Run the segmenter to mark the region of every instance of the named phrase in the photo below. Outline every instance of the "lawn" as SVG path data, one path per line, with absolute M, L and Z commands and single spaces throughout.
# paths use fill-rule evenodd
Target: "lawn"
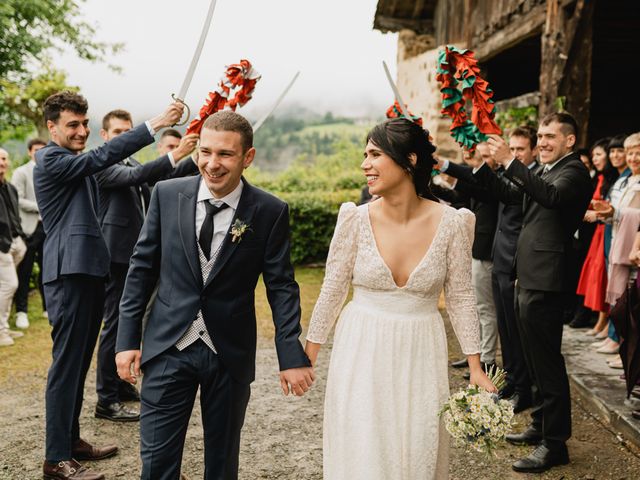
M 29 318 L 31 324 L 24 337 L 17 339 L 14 346 L 0 348 L 0 388 L 6 381 L 20 381 L 26 377 L 39 376 L 45 376 L 51 359 L 51 346 L 50 327 L 46 318 L 42 317 L 42 307 L 39 293 L 33 290 L 30 295 L 29 306 Z M 302 325 L 306 329 L 314 305 L 319 293 L 325 269 L 301 267 L 296 269 L 296 277 L 301 289 Z M 265 338 L 273 338 L 274 330 L 270 309 L 265 294 L 264 284 L 260 280 L 256 293 L 256 312 L 259 335 Z M 14 313 L 10 319 L 10 325 L 14 325 Z

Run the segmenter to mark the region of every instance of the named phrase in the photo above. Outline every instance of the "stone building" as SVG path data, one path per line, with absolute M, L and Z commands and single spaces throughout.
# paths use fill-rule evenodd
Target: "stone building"
M 515 107 L 537 106 L 539 116 L 556 110 L 559 99 L 564 100 L 564 108 L 575 116 L 580 125 L 580 145 L 585 146 L 603 136 L 640 131 L 640 97 L 635 89 L 635 70 L 640 62 L 640 1 L 618 0 L 378 0 L 373 27 L 383 32 L 398 32 L 398 87 L 412 112 L 423 116 L 426 125 L 435 136 L 441 150 L 452 153 L 459 151 L 448 133 L 450 121 L 440 117 L 440 92 L 435 77 L 438 50 L 448 43 L 473 50 L 481 65 L 484 77 L 489 81 L 499 110 Z

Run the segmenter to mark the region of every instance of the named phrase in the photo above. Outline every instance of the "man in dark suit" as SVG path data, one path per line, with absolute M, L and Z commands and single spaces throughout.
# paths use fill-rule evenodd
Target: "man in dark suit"
M 525 360 L 519 331 L 517 325 L 515 307 L 515 258 L 518 238 L 522 227 L 523 212 L 522 208 L 523 192 L 504 175 L 504 167 L 500 167 L 495 174 L 488 165 L 483 165 L 473 173 L 475 179 L 485 187 L 490 194 L 500 201 L 498 213 L 498 223 L 492 250 L 493 265 L 492 278 L 493 297 L 495 301 L 504 370 L 507 372 L 507 384 L 501 393 L 502 398 L 509 398 L 514 406 L 514 412 L 518 413 L 530 407 L 532 403 L 531 392 L 532 385 Z M 509 137 L 509 147 L 511 155 L 531 170 L 537 167 L 536 157 L 537 153 L 537 133 L 532 127 L 523 126 L 513 130 Z
M 440 170 L 456 179 L 454 189 L 470 198 L 470 208 L 474 212 L 476 219 L 472 249 L 472 282 L 476 296 L 477 306 L 481 329 L 481 360 L 485 369 L 495 365 L 498 335 L 498 328 L 492 288 L 491 274 L 492 270 L 492 247 L 496 230 L 498 214 L 498 201 L 481 186 L 473 177 L 473 170 L 483 164 L 495 166 L 488 145 L 480 142 L 472 154 L 467 153 L 466 165 L 460 165 L 444 160 L 439 162 Z M 464 378 L 469 379 L 468 371 Z M 461 363 L 455 362 L 456 366 Z
M 96 417 L 114 421 L 138 421 L 139 413 L 125 407 L 121 401 L 139 400 L 138 392 L 131 384 L 118 378 L 115 362 L 115 348 L 120 301 L 130 258 L 142 226 L 150 198 L 150 186 L 160 180 L 198 173 L 197 166 L 188 156 L 196 146 L 198 135 L 193 134 L 185 137 L 175 150 L 166 153 L 155 160 L 141 164 L 131 157 L 125 159 L 95 174 L 99 189 L 99 205 L 98 218 L 111 257 L 110 274 L 106 285 L 104 307 L 104 321 L 98 346 L 96 390 L 98 397 L 95 413 Z M 100 134 L 106 142 L 134 128 L 130 112 L 123 110 L 113 110 L 104 116 Z
M 92 472 L 81 466 L 76 460 L 105 458 L 118 452 L 116 446 L 97 448 L 80 439 L 79 422 L 84 384 L 102 319 L 105 280 L 109 273 L 110 257 L 97 219 L 98 191 L 93 174 L 124 159 L 152 142 L 155 132 L 178 121 L 184 108 L 180 103 L 171 104 L 164 113 L 95 149 L 81 155 L 89 134 L 86 99 L 76 93 L 65 91 L 50 96 L 43 105 L 44 116 L 51 138 L 49 144 L 37 152 L 34 173 L 34 187 L 46 235 L 44 250 L 43 280 L 53 340 L 52 361 L 48 376 L 46 392 L 46 459 L 43 466 L 45 479 L 104 479 L 102 474 Z
M 254 292 L 260 273 L 264 280 L 276 330 L 275 337 L 283 392 L 302 396 L 313 383 L 313 370 L 298 338 L 301 332 L 299 290 L 290 261 L 288 206 L 284 202 L 252 186 L 241 177 L 254 158 L 252 127 L 242 116 L 225 110 L 208 117 L 201 132 L 198 165 L 202 176 L 160 182 L 153 191 L 147 216 L 132 257 L 120 307 L 116 360 L 120 377 L 134 383 L 144 369 L 141 393 L 141 434 L 142 480 L 173 480 L 179 477 L 184 440 L 196 393 L 200 389 L 205 449 L 205 479 L 237 479 L 240 433 L 255 371 L 256 327 Z M 158 293 L 143 333 L 142 320 L 147 303 L 158 281 Z
M 539 398 L 532 412 L 532 423 L 524 433 L 506 436 L 511 443 L 538 445 L 532 454 L 515 462 L 512 467 L 518 472 L 542 472 L 554 466 L 569 463 L 569 458 L 566 443 L 571 434 L 571 410 L 569 384 L 561 349 L 564 311 L 570 289 L 571 270 L 566 254 L 572 247 L 572 238 L 581 221 L 590 201 L 592 192 L 590 175 L 575 152 L 577 125 L 572 116 L 566 113 L 554 113 L 542 119 L 537 132 L 539 157 L 543 167 L 534 173 L 514 158 L 504 140 L 496 135 L 492 135 L 489 142 L 494 158 L 505 167 L 505 174 L 524 194 L 524 215 L 522 229 L 518 240 L 516 256 L 518 323 L 521 333 L 526 361 L 537 389 L 535 393 Z

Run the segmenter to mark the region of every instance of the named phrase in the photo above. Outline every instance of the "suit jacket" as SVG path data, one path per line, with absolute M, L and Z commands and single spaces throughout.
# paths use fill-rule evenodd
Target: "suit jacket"
M 10 209 L 18 218 L 18 193 L 15 187 L 7 181 L 5 181 L 8 193 L 11 200 L 10 204 L 7 205 L 2 196 L 0 196 L 0 252 L 6 253 L 9 252 L 13 239 L 18 236 L 25 236 L 21 229 L 17 231 L 12 232 L 11 228 Z
M 43 283 L 55 281 L 62 275 L 75 274 L 83 274 L 101 277 L 108 275 L 110 268 L 110 256 L 100 228 L 97 216 L 99 191 L 93 174 L 98 172 L 128 157 L 145 146 L 152 143 L 153 139 L 146 125 L 142 124 L 94 149 L 82 154 L 76 154 L 52 142 L 36 152 L 36 166 L 34 170 L 34 184 L 37 201 L 39 206 L 46 235 L 44 246 Z
M 145 208 L 149 206 L 150 194 L 150 186 L 160 180 L 170 178 L 177 174 L 181 176 L 197 172 L 197 167 L 191 159 L 184 159 L 177 164 L 175 170 L 167 154 L 153 161 L 142 164 L 130 157 L 131 166 L 125 165 L 123 160 L 95 174 L 99 189 L 100 197 L 98 216 L 103 235 L 113 263 L 128 264 L 144 220 L 144 214 L 140 196 L 144 197 Z
M 469 196 L 470 200 L 470 207 L 476 217 L 474 235 L 474 239 L 472 247 L 472 258 L 480 260 L 492 260 L 492 248 L 497 225 L 498 211 L 498 202 L 473 176 L 473 170 L 469 167 L 465 165 L 461 165 L 451 162 L 445 173 L 458 179 L 454 190 L 462 192 Z
M 543 177 L 542 173 L 544 169 L 541 165 L 534 173 L 519 161 L 513 161 L 504 174 L 524 193 L 523 205 L 524 214 L 522 227 L 517 246 L 517 275 L 519 286 L 526 289 L 559 292 L 568 292 L 574 290 L 572 265 L 573 245 L 573 236 L 582 221 L 592 195 L 591 179 L 587 170 L 576 153 L 571 153 L 560 161 Z
M 11 182 L 17 189 L 19 199 L 18 203 L 22 229 L 26 235 L 32 235 L 36 229 L 40 218 L 38 206 L 36 200 L 33 179 L 33 171 L 35 166 L 34 162 L 31 161 L 19 167 L 13 172 Z
M 497 227 L 492 247 L 493 271 L 499 273 L 515 275 L 515 259 L 518 239 L 522 227 L 523 215 L 522 203 L 523 199 L 523 192 L 504 175 L 504 168 L 500 167 L 495 173 L 485 163 L 473 175 L 479 183 L 485 186 L 495 199 L 499 201 Z M 518 201 L 514 203 L 510 202 L 510 196 L 518 197 Z M 534 165 L 533 169 L 538 168 Z
M 255 378 L 256 324 L 254 294 L 258 278 L 262 273 L 275 325 L 275 341 L 281 370 L 311 365 L 298 339 L 301 332 L 299 290 L 290 261 L 288 204 L 246 182 L 232 224 L 238 218 L 250 227 L 240 241 L 232 242 L 230 234 L 226 236 L 208 279 L 203 284 L 195 230 L 196 199 L 200 180 L 200 176 L 159 182 L 153 190 L 147 215 L 132 257 L 121 302 L 116 352 L 139 349 L 142 340 L 142 365 L 173 346 L 188 329 L 201 309 L 208 330 L 220 358 L 236 381 L 249 384 Z M 142 321 L 146 306 L 157 283 L 158 292 L 143 334 Z

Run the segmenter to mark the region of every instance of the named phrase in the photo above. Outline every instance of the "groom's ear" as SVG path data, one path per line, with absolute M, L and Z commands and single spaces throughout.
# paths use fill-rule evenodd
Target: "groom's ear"
M 256 151 L 254 147 L 252 147 L 245 153 L 243 162 L 243 166 L 245 169 L 249 167 L 252 163 L 254 159 Z

